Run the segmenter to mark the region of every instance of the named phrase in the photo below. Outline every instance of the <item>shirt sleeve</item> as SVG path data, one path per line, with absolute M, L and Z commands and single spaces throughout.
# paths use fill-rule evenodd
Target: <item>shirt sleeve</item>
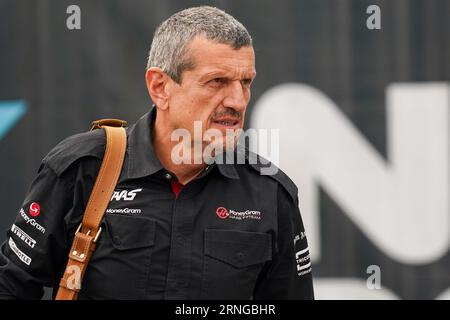
M 66 179 L 59 177 L 47 164 L 42 164 L 35 179 L 32 183 L 19 211 L 14 223 L 7 232 L 7 237 L 0 249 L 0 298 L 25 299 L 40 299 L 43 294 L 43 286 L 51 287 L 58 282 L 66 260 L 68 249 L 66 224 L 64 218 L 72 204 L 71 188 Z
M 312 270 L 308 244 L 303 223 L 298 205 L 298 197 L 294 202 L 285 189 L 279 186 L 278 191 L 278 228 L 276 244 L 276 251 L 271 262 L 266 264 L 259 276 L 253 295 L 254 299 L 291 299 L 314 300 L 314 295 L 312 276 Z

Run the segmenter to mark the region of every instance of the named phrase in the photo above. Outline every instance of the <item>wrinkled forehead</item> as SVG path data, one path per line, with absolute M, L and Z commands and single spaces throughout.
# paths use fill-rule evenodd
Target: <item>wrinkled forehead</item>
M 256 74 L 255 63 L 255 54 L 252 46 L 244 46 L 238 49 L 233 48 L 231 45 L 217 42 L 209 40 L 204 37 L 195 37 L 190 43 L 187 52 L 190 61 L 193 63 L 194 67 L 191 71 L 198 73 L 223 72 L 225 74 L 254 78 Z

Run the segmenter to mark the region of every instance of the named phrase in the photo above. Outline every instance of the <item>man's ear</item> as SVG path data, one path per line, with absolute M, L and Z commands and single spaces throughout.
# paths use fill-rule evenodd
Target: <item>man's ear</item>
M 168 99 L 167 88 L 171 80 L 171 78 L 164 72 L 160 68 L 156 67 L 152 67 L 146 70 L 146 83 L 149 94 L 152 100 L 159 108 L 163 110 L 167 109 L 168 105 Z

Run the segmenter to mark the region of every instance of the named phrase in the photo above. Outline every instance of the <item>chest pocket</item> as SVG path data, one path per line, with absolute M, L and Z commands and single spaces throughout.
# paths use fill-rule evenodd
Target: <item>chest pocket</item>
M 202 296 L 206 299 L 249 299 L 252 295 L 253 289 L 256 283 L 257 278 L 264 264 L 272 258 L 272 235 L 268 233 L 249 232 L 229 230 L 205 230 L 203 277 L 202 286 Z
M 92 257 L 87 270 L 81 289 L 89 296 L 96 299 L 106 298 L 109 299 L 141 299 L 145 298 L 145 291 L 151 260 L 154 243 L 156 223 L 154 220 L 142 217 L 115 215 L 111 214 L 105 216 L 102 226 L 105 230 L 98 242 L 97 248 Z

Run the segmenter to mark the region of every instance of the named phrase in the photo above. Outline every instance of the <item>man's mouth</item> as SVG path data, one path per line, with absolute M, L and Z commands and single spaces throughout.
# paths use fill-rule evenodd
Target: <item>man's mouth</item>
M 225 117 L 223 118 L 212 120 L 213 124 L 217 124 L 217 125 L 229 128 L 234 128 L 238 126 L 240 122 L 239 119 L 233 118 L 225 118 Z

